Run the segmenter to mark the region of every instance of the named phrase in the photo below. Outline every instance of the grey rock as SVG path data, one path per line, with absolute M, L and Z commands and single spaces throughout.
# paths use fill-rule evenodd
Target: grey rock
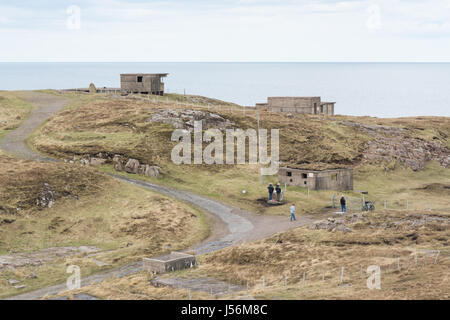
M 139 169 L 139 165 L 140 165 L 138 160 L 130 158 L 126 164 L 125 167 L 125 171 L 129 173 L 136 174 L 137 174 Z

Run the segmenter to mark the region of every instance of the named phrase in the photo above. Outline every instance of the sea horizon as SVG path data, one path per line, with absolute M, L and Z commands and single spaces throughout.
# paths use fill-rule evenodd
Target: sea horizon
M 22 90 L 63 89 L 88 87 L 91 82 L 98 87 L 120 87 L 120 73 L 170 73 L 165 80 L 167 93 L 182 93 L 205 96 L 248 106 L 263 102 L 270 96 L 321 96 L 322 100 L 336 102 L 336 114 L 383 117 L 428 116 L 450 116 L 450 93 L 447 88 L 450 81 L 450 62 L 357 62 L 294 62 L 257 62 L 234 62 L 228 61 L 214 62 L 64 62 L 0 62 L 0 90 Z

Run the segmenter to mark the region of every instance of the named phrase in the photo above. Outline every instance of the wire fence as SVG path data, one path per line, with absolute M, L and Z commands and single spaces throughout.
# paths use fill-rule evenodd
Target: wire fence
M 430 202 L 425 204 L 423 201 L 418 201 L 407 199 L 393 199 L 387 200 L 371 201 L 367 198 L 363 197 L 345 196 L 346 202 L 346 208 L 348 212 L 360 212 L 368 209 L 365 206 L 365 202 L 368 201 L 372 203 L 374 207 L 374 210 L 393 210 L 428 211 L 430 212 L 435 211 L 439 211 L 450 212 L 450 201 L 446 204 L 438 204 Z M 340 209 L 340 195 L 333 194 L 331 198 L 331 204 L 332 208 Z
M 382 263 L 378 264 L 376 262 L 369 264 L 366 262 L 363 264 L 356 264 L 341 266 L 326 266 L 311 268 L 305 268 L 301 269 L 296 272 L 289 271 L 274 278 L 273 276 L 269 277 L 262 276 L 260 279 L 247 281 L 243 280 L 237 282 L 237 284 L 247 287 L 247 291 L 262 291 L 270 289 L 280 289 L 288 287 L 292 287 L 305 288 L 311 283 L 316 285 L 322 283 L 327 285 L 334 286 L 359 285 L 366 286 L 369 278 L 374 273 L 370 270 L 379 269 L 380 283 L 383 288 L 383 278 L 387 275 L 396 275 L 403 278 L 403 273 L 413 273 L 416 277 L 413 279 L 417 279 L 425 266 L 449 264 L 449 252 L 444 253 L 439 250 L 418 250 L 417 252 L 405 257 L 400 257 L 382 258 Z M 368 268 L 373 265 L 377 268 Z

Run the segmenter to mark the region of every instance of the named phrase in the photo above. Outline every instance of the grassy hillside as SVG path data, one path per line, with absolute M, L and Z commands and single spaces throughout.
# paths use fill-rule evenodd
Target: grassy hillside
M 249 294 L 259 299 L 449 299 L 447 270 L 450 266 L 450 252 L 448 247 L 450 215 L 441 213 L 425 214 L 418 212 L 393 212 L 350 216 L 345 219 L 335 217 L 336 224 L 340 221 L 352 231 L 344 233 L 338 230 L 330 231 L 308 227 L 299 228 L 278 234 L 263 240 L 231 247 L 201 257 L 197 269 L 178 272 L 175 276 L 193 279 L 197 278 L 212 277 L 246 288 L 248 283 L 248 290 L 222 297 L 235 299 Z M 137 299 L 187 299 L 189 294 L 188 290 L 165 288 L 157 288 L 141 283 L 147 283 L 154 276 L 143 272 L 117 281 L 110 280 L 81 290 L 98 297 L 112 299 L 130 298 Z M 367 280 L 371 274 L 366 272 L 369 266 L 378 266 L 381 271 L 380 279 L 381 289 L 371 289 L 367 288 Z M 197 299 L 215 299 L 207 292 L 193 292 L 191 296 Z
M 209 231 L 203 213 L 192 207 L 138 187 L 119 182 L 92 168 L 60 163 L 43 163 L 19 160 L 0 155 L 0 296 L 6 296 L 52 284 L 63 282 L 67 278 L 66 266 L 72 264 L 80 266 L 83 276 L 102 270 L 111 268 L 138 260 L 145 256 L 151 256 L 188 247 L 206 237 Z M 76 251 L 83 246 L 96 247 L 95 256 Z M 74 253 L 58 255 L 53 251 L 67 247 L 74 248 Z M 20 285 L 26 285 L 25 289 L 17 289 L 7 282 L 11 279 L 20 281 Z M 42 263 L 35 263 L 38 256 Z
M 29 142 L 40 151 L 54 157 L 78 160 L 86 155 L 94 156 L 99 153 L 110 155 L 119 154 L 129 158 L 134 158 L 145 164 L 156 165 L 162 168 L 162 174 L 158 179 L 138 177 L 197 192 L 255 212 L 271 214 L 287 214 L 285 206 L 267 207 L 262 199 L 266 196 L 266 186 L 268 182 L 277 182 L 277 176 L 265 177 L 262 185 L 257 166 L 241 165 L 174 165 L 169 157 L 175 143 L 169 140 L 175 125 L 180 125 L 179 119 L 167 117 L 164 112 L 169 109 L 185 116 L 186 113 L 201 112 L 208 117 L 212 114 L 222 117 L 223 121 L 232 128 L 257 128 L 257 117 L 255 111 L 232 105 L 205 103 L 200 100 L 190 100 L 189 104 L 176 103 L 172 97 L 146 97 L 120 98 L 102 95 L 84 95 L 70 94 L 71 102 L 68 108 L 51 119 Z M 384 207 L 385 200 L 389 209 L 404 209 L 407 205 L 414 209 L 449 208 L 449 203 L 441 196 L 447 193 L 450 182 L 449 157 L 450 119 L 433 117 L 386 119 L 363 117 L 337 116 L 325 118 L 318 116 L 281 114 L 260 112 L 260 127 L 270 129 L 280 129 L 280 158 L 283 165 L 311 168 L 349 166 L 355 168 L 355 190 L 368 190 L 370 200 L 377 201 L 378 207 Z M 287 187 L 286 200 L 298 203 L 299 214 L 317 212 L 330 205 L 333 194 L 340 195 L 330 191 L 310 192 L 309 198 L 306 190 L 295 187 Z M 356 192 L 348 192 L 347 195 L 356 199 L 362 196 Z M 441 183 L 441 188 L 430 190 L 427 186 Z M 111 171 L 113 166 L 105 165 L 104 170 Z M 218 124 L 208 120 L 207 126 L 213 126 Z M 188 126 L 187 117 L 181 125 Z M 242 190 L 248 191 L 244 196 Z
M 27 114 L 31 111 L 32 107 L 30 104 L 28 104 L 19 98 L 17 94 L 4 91 L 6 92 L 0 92 L 0 138 L 9 130 L 11 130 L 15 128 L 26 118 Z

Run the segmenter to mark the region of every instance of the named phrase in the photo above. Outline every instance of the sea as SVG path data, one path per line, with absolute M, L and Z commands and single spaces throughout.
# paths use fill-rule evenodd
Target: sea
M 120 73 L 169 73 L 168 77 L 164 79 L 166 92 L 181 93 L 211 97 L 252 107 L 256 103 L 265 102 L 269 96 L 320 96 L 323 101 L 336 102 L 335 109 L 336 114 L 383 117 L 428 116 L 450 116 L 450 63 L 290 63 L 208 62 L 116 62 L 100 63 L 96 62 L 58 63 L 45 62 L 15 63 L 5 62 L 0 64 L 0 90 L 62 89 L 88 87 L 91 82 L 98 87 L 120 87 Z

